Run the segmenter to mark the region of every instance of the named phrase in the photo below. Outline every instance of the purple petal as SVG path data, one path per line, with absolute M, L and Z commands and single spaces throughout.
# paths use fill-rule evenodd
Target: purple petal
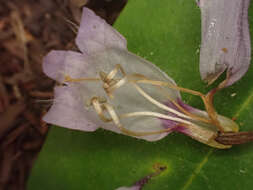
M 83 77 L 87 74 L 88 70 L 88 66 L 89 60 L 88 62 L 88 57 L 80 53 L 71 51 L 56 51 L 52 50 L 44 59 L 43 62 L 43 70 L 45 74 L 51 78 L 60 82 L 63 82 L 66 75 L 68 75 L 74 78 L 78 78 Z
M 200 72 L 202 79 L 210 83 L 214 82 L 226 69 L 228 73 L 228 80 L 226 86 L 231 85 L 238 80 L 245 74 L 249 67 L 251 55 L 250 39 L 248 19 L 248 8 L 251 0 L 214 0 L 210 1 L 204 0 L 200 0 L 199 6 L 201 10 L 202 26 L 202 38 L 200 56 Z
M 56 81 L 61 81 L 63 80 L 61 71 L 63 71 L 65 59 L 66 53 L 68 51 L 58 51 L 54 50 L 50 52 L 43 58 L 43 63 L 42 68 L 43 66 L 43 72 L 48 76 L 53 79 L 58 80 Z
M 78 92 L 78 89 L 75 87 L 63 86 L 65 87 L 55 87 L 55 97 L 54 102 L 52 106 L 48 112 L 44 117 L 43 119 L 45 122 L 64 127 L 72 129 L 75 129 L 85 131 L 92 131 L 96 130 L 101 122 L 98 118 L 94 117 L 94 114 L 92 110 L 86 109 L 82 100 L 82 98 Z
M 106 48 L 110 48 L 114 47 L 115 48 L 126 49 L 126 45 L 127 43 L 124 37 L 114 29 L 101 18 L 99 16 L 95 15 L 95 13 L 89 9 L 84 7 L 83 10 L 83 14 L 81 20 L 80 26 L 76 40 L 76 43 L 79 48 L 83 53 L 90 54 L 102 50 Z

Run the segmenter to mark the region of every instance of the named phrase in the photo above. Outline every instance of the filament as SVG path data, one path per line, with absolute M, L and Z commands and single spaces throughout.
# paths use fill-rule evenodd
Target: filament
M 96 78 L 71 78 L 70 76 L 66 75 L 64 79 L 64 82 L 75 82 L 90 81 L 99 81 L 102 79 Z
M 160 108 L 175 114 L 181 117 L 188 119 L 189 119 L 191 118 L 186 115 L 182 114 L 182 113 L 175 110 L 159 102 L 150 96 L 145 92 L 137 85 L 133 83 L 134 86 L 140 94 L 152 103 L 159 107 Z
M 138 132 L 130 130 L 125 128 L 121 125 L 120 120 L 113 108 L 112 106 L 106 103 L 104 105 L 110 115 L 112 119 L 115 124 L 122 132 L 131 136 L 145 136 L 149 135 L 160 134 L 166 132 L 172 131 L 177 125 L 171 128 L 166 129 L 162 130 L 146 132 Z
M 123 114 L 120 116 L 123 118 L 137 116 L 151 116 L 163 119 L 167 119 L 173 121 L 179 122 L 187 124 L 194 124 L 189 121 L 185 120 L 183 120 L 183 119 L 171 116 L 170 116 L 156 112 L 144 111 L 140 111 L 142 112 L 134 112 Z

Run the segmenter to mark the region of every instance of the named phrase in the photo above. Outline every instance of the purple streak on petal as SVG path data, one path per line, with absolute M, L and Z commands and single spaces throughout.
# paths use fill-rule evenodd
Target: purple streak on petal
M 83 53 L 88 54 L 97 52 L 106 48 L 113 47 L 117 48 L 126 49 L 126 45 L 127 43 L 124 37 L 114 29 L 101 18 L 99 16 L 95 15 L 95 13 L 89 9 L 84 7 L 82 16 L 80 26 L 76 40 L 76 43 L 79 48 Z
M 203 111 L 201 110 L 200 110 L 189 105 L 185 103 L 180 99 L 178 97 L 177 102 L 181 107 L 187 111 L 192 113 L 194 112 Z
M 88 57 L 83 54 L 77 52 L 69 51 L 52 51 L 44 58 L 43 63 L 43 70 L 46 75 L 53 79 L 58 81 L 59 82 L 63 82 L 64 80 L 64 76 L 68 75 L 72 77 L 72 78 L 76 78 L 85 77 L 89 72 L 88 66 L 89 62 Z
M 171 133 L 176 130 L 175 125 L 176 127 L 179 123 L 178 122 L 166 119 L 164 119 L 160 118 L 160 119 L 162 122 L 162 124 L 165 129 L 169 129 L 173 128 L 173 130 L 169 131 L 168 134 Z M 169 103 L 166 103 L 166 105 L 178 111 L 178 110 L 174 108 L 174 106 L 171 102 L 167 102 Z M 178 117 L 179 119 L 179 117 L 172 113 L 168 113 L 169 116 Z
M 226 69 L 229 75 L 226 86 L 231 85 L 238 80 L 245 74 L 249 67 L 251 55 L 251 49 L 248 19 L 248 11 L 250 0 L 211 0 L 213 1 L 200 0 L 200 4 L 202 23 L 202 38 L 200 56 L 200 71 L 202 79 L 210 83 L 217 79 Z
M 166 119 L 161 119 L 162 123 L 162 125 L 163 125 L 165 129 L 174 128 L 169 132 L 168 133 L 168 134 L 172 132 L 179 132 L 181 133 L 188 134 L 187 128 L 185 126 L 181 125 L 180 126 L 178 122 L 177 122 Z M 173 108 L 173 109 L 178 111 L 181 112 L 173 103 L 169 101 L 170 102 L 164 103 L 171 108 Z M 178 118 L 184 119 L 174 114 L 169 112 L 168 115 Z M 181 102 L 183 101 L 179 98 L 177 99 Z
M 176 102 L 187 111 L 192 112 L 197 111 L 201 111 L 197 109 L 183 102 L 184 101 L 180 98 L 178 98 L 177 97 Z M 181 112 L 175 104 L 169 101 L 170 102 L 165 103 L 166 105 L 180 112 Z
M 191 135 L 190 131 L 187 129 L 188 128 L 182 125 L 181 126 L 177 126 L 177 127 L 173 129 L 173 131 L 185 134 L 187 135 Z
M 193 107 L 185 103 L 180 99 L 177 99 L 177 103 L 184 109 L 189 112 L 193 114 L 207 118 L 209 118 L 208 114 L 207 112 Z
M 179 124 L 177 122 L 166 119 L 160 119 L 162 120 L 162 124 L 166 130 L 167 129 L 173 128 L 177 125 Z M 171 117 L 171 114 L 167 114 L 170 115 Z
M 187 127 L 183 126 L 184 125 L 179 125 L 179 123 L 173 121 L 162 119 L 163 121 L 162 123 L 165 128 L 167 129 L 172 128 L 172 129 L 169 133 L 175 132 L 179 132 L 185 134 L 189 134 L 189 130 L 188 132 Z
M 87 110 L 84 106 L 84 103 L 77 88 L 72 86 L 65 86 L 61 87 L 55 87 L 55 98 L 54 102 L 52 106 L 43 119 L 45 122 L 64 127 L 72 129 L 75 129 L 83 131 L 95 131 L 98 127 L 101 122 L 100 120 L 93 117 L 94 113 L 91 112 L 91 110 Z

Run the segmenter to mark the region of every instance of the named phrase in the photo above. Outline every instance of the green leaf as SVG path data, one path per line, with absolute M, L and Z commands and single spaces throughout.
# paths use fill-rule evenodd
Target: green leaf
M 253 186 L 253 144 L 235 146 L 228 150 L 216 150 L 180 134 L 171 134 L 160 141 L 152 143 L 102 130 L 93 133 L 74 131 L 58 127 L 52 127 L 46 142 L 41 152 L 30 177 L 28 186 L 28 190 L 50 190 L 54 189 L 69 190 L 112 190 L 121 186 L 130 186 L 136 181 L 153 172 L 152 166 L 157 162 L 167 166 L 167 170 L 158 176 L 153 178 L 144 188 L 144 190 L 196 190 L 209 189 L 221 190 L 225 189 L 236 190 L 246 190 Z M 199 72 L 199 56 L 198 51 L 200 43 L 200 11 L 194 1 L 184 0 L 129 0 L 129 2 L 114 26 L 127 38 L 129 50 L 149 60 L 157 65 L 176 81 L 178 85 L 204 92 L 209 91 L 201 80 Z M 253 88 L 252 84 L 253 78 L 253 71 L 251 67 L 245 77 L 234 85 L 218 93 L 215 98 L 215 105 L 219 113 L 231 117 L 235 117 L 241 126 L 241 130 L 253 130 Z M 185 101 L 196 107 L 203 108 L 201 101 L 195 97 L 183 95 Z M 253 27 L 253 4 L 250 8 L 250 23 Z

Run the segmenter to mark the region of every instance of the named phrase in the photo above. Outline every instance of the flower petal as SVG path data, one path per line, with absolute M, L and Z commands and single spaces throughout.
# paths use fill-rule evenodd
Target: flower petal
M 202 26 L 202 38 L 200 56 L 200 72 L 202 79 L 210 83 L 214 82 L 227 68 L 228 76 L 227 86 L 231 85 L 238 80 L 245 74 L 249 67 L 251 56 L 250 38 L 248 20 L 248 9 L 250 0 L 237 0 L 233 1 L 229 0 L 214 0 L 210 1 L 200 0 L 199 5 L 201 10 Z
M 47 54 L 43 59 L 43 63 L 42 68 L 43 66 L 43 72 L 48 76 L 53 79 L 57 80 L 58 81 L 62 81 L 62 75 L 61 71 L 63 70 L 64 66 L 65 58 L 67 51 L 61 51 L 53 50 Z
M 85 76 L 88 71 L 88 65 L 89 61 L 88 60 L 88 56 L 86 56 L 80 53 L 71 51 L 56 51 L 52 50 L 54 51 L 49 52 L 47 56 L 46 55 L 43 61 L 43 69 L 44 73 L 48 75 L 51 78 L 58 81 L 59 82 L 63 82 L 66 75 L 71 76 L 75 78 L 79 78 Z
M 82 52 L 86 54 L 90 54 L 104 49 L 110 47 L 125 49 L 126 49 L 126 45 L 127 43 L 124 37 L 114 29 L 101 18 L 99 16 L 95 15 L 95 13 L 89 9 L 84 7 L 82 16 L 80 26 L 76 40 L 76 43 L 79 48 Z
M 43 119 L 45 122 L 64 127 L 72 129 L 75 129 L 85 131 L 93 131 L 97 129 L 102 122 L 96 117 L 94 117 L 94 113 L 93 110 L 85 109 L 84 103 L 77 88 L 72 86 L 71 87 L 67 86 L 62 86 L 64 87 L 55 87 L 55 97 L 54 102 L 50 109 L 44 117 Z

